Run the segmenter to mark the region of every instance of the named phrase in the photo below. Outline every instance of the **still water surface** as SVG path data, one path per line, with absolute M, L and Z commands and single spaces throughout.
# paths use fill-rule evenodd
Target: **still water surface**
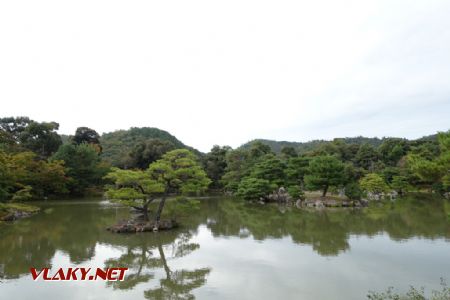
M 235 199 L 214 198 L 201 200 L 199 209 L 187 216 L 179 216 L 183 227 L 169 232 L 130 234 L 126 235 L 109 233 L 104 228 L 130 215 L 127 208 L 96 200 L 38 202 L 43 211 L 39 214 L 10 225 L 0 224 L 0 299 L 257 299 L 365 299 L 369 290 L 381 291 L 392 285 L 399 291 L 406 291 L 410 285 L 425 286 L 427 290 L 439 288 L 440 276 L 450 282 L 450 203 L 422 196 L 411 199 L 403 199 L 385 206 L 359 210 L 341 209 L 320 211 L 245 204 Z M 128 267 L 127 277 L 121 282 L 54 282 L 32 281 L 29 267 L 41 268 L 80 267 Z

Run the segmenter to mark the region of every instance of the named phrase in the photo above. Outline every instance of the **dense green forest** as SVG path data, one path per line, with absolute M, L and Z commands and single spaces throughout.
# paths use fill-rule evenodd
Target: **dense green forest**
M 306 143 L 279 142 L 267 140 L 255 140 L 235 149 L 227 146 L 214 146 L 209 153 L 202 153 L 184 144 L 168 132 L 155 128 L 133 128 L 99 135 L 94 129 L 80 126 L 72 136 L 62 136 L 58 134 L 59 124 L 55 122 L 38 122 L 25 117 L 0 118 L 0 202 L 12 202 L 53 197 L 68 197 L 95 193 L 103 194 L 105 185 L 110 196 L 131 204 L 139 200 L 145 207 L 145 201 L 173 193 L 184 194 L 197 194 L 207 190 L 232 194 L 248 200 L 270 201 L 269 195 L 281 187 L 285 188 L 293 199 L 304 198 L 306 193 L 320 191 L 322 197 L 343 192 L 348 199 L 357 200 L 363 197 L 381 196 L 394 192 L 400 196 L 411 191 L 421 191 L 448 195 L 450 186 L 450 132 L 440 133 L 416 140 L 409 140 L 402 138 L 337 138 L 331 141 L 318 140 Z M 175 178 L 172 182 L 162 183 L 155 178 L 163 171 Z M 155 181 L 153 186 L 145 186 L 152 177 Z M 130 189 L 124 192 L 123 188 L 128 185 Z
M 323 140 L 314 140 L 306 142 L 277 141 L 264 139 L 256 139 L 246 143 L 238 148 L 248 149 L 256 142 L 260 142 L 264 144 L 269 146 L 273 152 L 279 154 L 283 148 L 289 147 L 290 148 L 294 148 L 298 154 L 304 154 L 328 143 L 331 141 Z M 371 138 L 359 136 L 357 137 L 336 138 L 332 141 L 337 142 L 342 142 L 346 144 L 355 144 L 359 145 L 366 144 L 370 144 L 371 146 L 378 147 L 382 144 L 384 140 L 389 139 L 385 137 L 381 138 L 375 137 Z M 426 136 L 417 140 L 419 141 L 437 141 L 437 133 L 432 135 Z
M 153 151 L 152 148 L 157 147 L 161 148 L 160 152 L 165 152 L 169 150 L 178 149 L 188 149 L 198 154 L 199 154 L 199 151 L 185 145 L 174 136 L 166 131 L 155 128 L 143 127 L 145 128 L 136 128 L 134 127 L 128 130 L 120 130 L 104 134 L 100 138 L 100 142 L 102 146 L 103 150 L 101 154 L 102 159 L 103 159 L 113 166 L 124 168 L 128 168 L 134 166 L 130 153 L 133 152 L 131 156 L 133 157 L 141 156 Z M 148 166 L 144 159 L 142 167 Z

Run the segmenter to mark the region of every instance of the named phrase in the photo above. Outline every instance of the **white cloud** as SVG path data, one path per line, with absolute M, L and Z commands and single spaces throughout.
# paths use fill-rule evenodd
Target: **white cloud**
M 61 133 L 73 133 L 78 126 L 88 126 L 102 132 L 134 126 L 152 126 L 170 131 L 185 143 L 206 151 L 214 144 L 228 144 L 235 146 L 255 137 L 283 140 L 302 140 L 354 135 L 392 135 L 414 137 L 449 128 L 450 96 L 450 19 L 450 3 L 446 1 L 281 1 L 129 1 L 4 1 L 0 3 L 0 89 L 1 115 L 27 115 L 38 120 L 55 120 L 61 124 Z

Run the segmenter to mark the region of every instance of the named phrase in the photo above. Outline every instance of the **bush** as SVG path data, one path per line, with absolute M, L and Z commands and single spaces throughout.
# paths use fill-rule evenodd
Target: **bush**
M 359 183 L 360 183 L 361 188 L 367 192 L 369 192 L 375 194 L 380 194 L 387 191 L 388 187 L 381 176 L 377 174 L 373 173 L 369 173 L 362 178 Z
M 354 182 L 352 183 L 350 183 L 345 186 L 345 195 L 351 200 L 360 200 L 362 195 L 362 192 L 358 183 Z
M 300 186 L 291 186 L 287 188 L 287 190 L 290 196 L 296 200 L 299 199 L 303 201 L 305 199 L 305 195 L 303 190 L 302 190 Z
M 26 201 L 32 199 L 32 193 L 31 195 L 32 187 L 27 185 L 28 186 L 25 186 L 21 189 L 14 193 L 12 200 L 14 202 Z
M 240 183 L 238 187 L 237 193 L 236 195 L 246 200 L 257 200 L 268 195 L 274 188 L 268 180 L 249 177 L 243 179 Z

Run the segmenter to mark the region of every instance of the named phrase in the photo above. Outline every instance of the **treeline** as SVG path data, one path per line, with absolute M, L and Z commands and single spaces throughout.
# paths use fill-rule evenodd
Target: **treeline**
M 150 165 L 162 159 L 166 153 L 179 149 L 186 149 L 194 156 L 182 151 L 200 165 L 211 180 L 209 189 L 237 195 L 246 199 L 261 199 L 280 187 L 285 187 L 293 197 L 302 197 L 305 190 L 320 191 L 325 195 L 332 191 L 342 190 L 350 199 L 359 199 L 364 192 L 377 195 L 392 191 L 402 194 L 411 190 L 424 190 L 444 194 L 449 192 L 450 148 L 450 132 L 443 133 L 418 140 L 395 138 L 376 139 L 359 137 L 307 143 L 282 143 L 264 140 L 258 140 L 235 149 L 227 146 L 214 146 L 209 153 L 204 154 L 184 144 L 168 132 L 155 128 L 133 128 L 100 135 L 93 129 L 80 126 L 72 136 L 62 136 L 57 133 L 60 124 L 53 122 L 37 122 L 26 117 L 0 118 L 0 200 L 23 200 L 65 195 L 83 195 L 91 191 L 102 190 L 111 167 L 132 170 L 147 170 Z
M 102 148 L 99 142 L 99 136 L 96 131 L 85 127 L 78 128 L 75 133 L 65 145 L 57 132 L 59 124 L 55 122 L 37 122 L 26 117 L 9 118 L 0 118 L 0 200 L 4 201 L 9 200 L 18 201 L 34 199 L 39 199 L 70 194 L 75 195 L 84 195 L 90 188 L 102 185 L 102 179 L 109 170 L 109 165 L 101 160 L 100 155 Z
M 52 197 L 71 196 L 80 196 L 90 193 L 102 194 L 104 185 L 109 181 L 104 177 L 111 171 L 111 167 L 118 167 L 124 169 L 146 169 L 151 163 L 160 159 L 166 152 L 180 148 L 188 149 L 199 157 L 201 152 L 187 146 L 167 132 L 156 128 L 134 128 L 107 133 L 101 136 L 93 129 L 85 127 L 79 127 L 73 135 L 58 135 L 59 124 L 55 122 L 38 122 L 26 117 L 7 117 L 0 119 L 0 201 L 19 201 Z
M 330 190 L 343 190 L 349 199 L 359 199 L 362 195 L 377 196 L 394 191 L 399 194 L 414 190 L 434 191 L 440 194 L 448 193 L 450 185 L 450 132 L 438 134 L 436 138 L 422 139 L 411 141 L 399 138 L 385 138 L 378 146 L 374 146 L 374 141 L 359 144 L 350 139 L 337 139 L 328 142 L 324 141 L 317 143 L 315 148 L 301 153 L 293 146 L 283 146 L 278 153 L 272 151 L 273 144 L 259 140 L 234 150 L 229 147 L 215 146 L 204 158 L 204 164 L 207 174 L 213 181 L 212 186 L 247 199 L 258 199 L 266 197 L 269 193 L 282 186 L 288 189 L 289 193 L 296 198 L 302 197 L 304 190 L 321 190 L 324 197 Z

